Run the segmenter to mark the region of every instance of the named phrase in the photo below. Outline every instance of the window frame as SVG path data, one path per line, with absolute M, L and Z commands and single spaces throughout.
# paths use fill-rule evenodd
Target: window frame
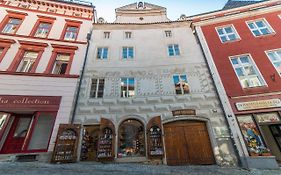
M 134 60 L 135 58 L 135 47 L 133 46 L 122 46 L 121 51 L 122 49 L 121 54 L 121 60 L 126 61 Z M 129 49 L 132 48 L 133 52 L 133 57 L 129 57 Z M 128 48 L 126 50 L 127 55 L 126 53 L 127 57 L 127 58 L 122 57 L 125 55 L 123 54 L 124 48 Z
M 136 96 L 136 81 L 135 77 L 121 77 L 120 80 L 120 98 L 132 98 Z M 133 92 L 134 90 L 134 95 L 130 96 L 129 95 L 129 79 L 133 79 L 134 81 L 134 88 Z M 122 79 L 126 79 L 126 84 L 127 82 L 126 89 L 126 96 L 122 96 Z
M 179 44 L 168 44 L 167 47 L 168 56 L 171 57 L 177 57 L 181 56 L 181 50 Z M 174 55 L 170 55 L 169 48 L 169 46 L 173 46 L 173 51 Z M 178 46 L 179 54 L 177 55 L 176 56 L 175 45 L 177 45 Z
M 265 53 L 272 65 L 276 71 L 279 75 L 281 78 L 281 72 L 280 70 L 280 74 L 274 64 L 271 60 L 269 56 L 270 51 L 271 52 L 275 52 L 280 51 L 281 53 L 281 48 L 277 48 L 279 49 L 267 50 L 266 49 Z M 281 62 L 281 56 L 279 57 L 280 59 L 280 64 Z
M 11 45 L 15 43 L 15 40 L 9 39 L 1 39 L 0 37 L 0 47 L 4 49 L 3 50 L 0 56 L 0 63 L 1 63 L 5 56 L 11 46 Z
M 188 84 L 188 82 L 187 74 L 173 74 L 172 77 L 172 81 L 174 86 L 174 90 L 176 91 L 174 91 L 176 95 L 183 95 L 190 94 L 190 85 L 187 86 L 189 87 L 189 90 L 186 94 L 184 89 L 181 83 L 180 87 L 181 89 L 181 94 L 178 94 L 176 90 L 174 79 L 174 76 L 178 76 L 180 80 L 181 78 L 179 77 L 183 76 L 187 77 L 186 78 L 186 83 Z
M 91 78 L 90 88 L 89 97 L 91 99 L 99 99 L 104 98 L 105 86 L 105 78 Z M 102 97 L 98 97 L 98 93 L 100 89 L 99 87 L 100 85 L 100 80 L 103 80 L 104 82 L 103 88 L 102 90 L 103 94 Z M 93 79 L 96 79 L 97 81 L 95 95 L 93 96 L 91 96 L 92 92 Z
M 229 56 L 229 60 L 235 74 L 239 82 L 242 89 L 259 88 L 264 87 L 268 87 L 267 83 L 264 78 L 262 73 L 260 71 L 258 67 L 255 62 L 250 53 L 246 53 L 246 54 L 235 55 L 233 56 Z M 235 58 L 239 58 L 239 59 L 244 56 L 248 56 L 248 57 L 250 61 L 252 66 L 254 66 L 255 70 L 256 70 L 258 75 L 256 75 L 260 78 L 261 82 L 260 81 L 261 85 L 262 86 L 255 86 L 243 87 L 242 82 L 240 80 L 239 76 L 236 71 L 235 68 L 236 68 L 232 63 L 232 59 Z M 243 67 L 244 69 L 244 66 Z
M 103 46 L 98 47 L 100 46 L 98 46 L 96 50 L 96 60 L 103 61 L 109 60 L 109 47 Z M 99 49 L 102 49 L 102 56 L 104 52 L 104 49 L 107 49 L 107 56 L 105 59 L 104 57 L 98 58 L 98 53 Z
M 111 32 L 107 31 L 104 31 L 103 33 L 103 37 L 101 38 L 106 39 L 110 39 L 111 37 Z
M 0 33 L 3 34 L 12 35 L 16 35 L 16 34 L 21 26 L 25 18 L 28 14 L 27 13 L 19 12 L 12 11 L 8 10 L 6 10 L 7 13 L 3 20 L 1 21 L 0 26 Z M 6 26 L 8 23 L 11 18 L 12 20 L 12 18 L 16 19 L 20 19 L 21 21 L 19 25 L 17 26 L 16 30 L 12 33 L 4 33 L 3 30 Z
M 8 69 L 8 71 L 20 73 L 35 73 L 38 65 L 40 61 L 44 51 L 44 49 L 49 45 L 45 43 L 38 43 L 26 41 L 20 41 L 18 42 L 22 45 L 19 48 L 17 53 L 13 60 Z M 23 58 L 23 56 L 26 51 L 29 51 L 38 52 L 38 55 L 34 64 L 30 72 L 17 72 L 18 67 Z
M 38 57 L 40 57 L 40 52 L 36 51 L 28 50 L 24 50 L 22 54 L 21 53 L 21 58 L 18 65 L 16 70 L 15 71 L 19 73 L 34 73 L 36 68 L 34 68 L 37 62 Z M 28 52 L 33 52 L 37 53 L 37 54 L 36 58 L 32 58 L 34 59 L 34 63 L 33 63 L 30 71 L 19 71 L 19 67 L 26 57 L 23 55 Z M 22 70 L 23 66 L 23 64 L 21 68 Z
M 166 38 L 172 38 L 173 36 L 172 30 L 164 30 L 164 34 Z M 170 33 L 171 34 L 167 35 L 168 31 Z
M 235 42 L 241 40 L 241 38 L 236 29 L 234 25 L 232 24 L 227 25 L 219 26 L 215 27 L 216 32 L 221 42 L 221 43 L 225 44 L 223 43 Z M 221 36 L 218 31 L 219 29 L 223 29 L 225 32 L 225 28 L 228 28 L 226 27 L 231 27 L 234 32 L 234 33 L 236 37 L 236 39 L 234 40 L 228 40 L 224 42 L 223 41 L 221 38 Z M 228 35 L 224 34 L 224 37 L 225 35 L 228 39 L 229 38 Z
M 37 15 L 38 18 L 30 34 L 30 36 L 38 38 L 48 38 L 49 35 L 52 29 L 54 22 L 56 19 L 57 18 L 43 16 Z M 47 37 L 39 37 L 34 35 L 37 33 L 37 32 L 41 23 L 49 23 L 50 25 L 49 31 L 46 36 Z
M 248 28 L 251 32 L 254 37 L 260 37 L 268 36 L 276 34 L 276 33 L 272 27 L 265 18 L 256 18 L 258 19 L 248 20 L 250 21 L 245 21 L 246 24 Z M 267 27 L 267 29 L 272 33 L 266 34 L 262 34 L 258 36 L 256 36 L 254 32 L 253 33 L 253 29 L 250 28 L 249 23 L 254 23 L 255 27 L 257 27 L 256 22 L 258 21 L 263 21 Z M 260 28 L 257 28 L 257 29 L 261 34 L 262 32 L 260 30 Z
M 131 31 L 125 31 L 124 34 L 124 38 L 127 39 L 132 39 L 133 37 L 133 32 Z M 127 37 L 127 35 L 128 33 L 129 35 L 128 36 L 131 36 L 129 37 Z
M 65 23 L 66 22 L 63 29 L 60 39 L 64 41 L 74 42 L 77 41 L 80 30 L 81 24 L 84 22 L 80 21 L 77 21 L 65 19 Z M 74 40 L 65 39 L 65 37 L 67 30 L 70 27 L 75 27 L 77 28 L 77 32 L 76 36 Z
M 75 51 L 79 48 L 76 46 L 68 46 L 52 44 L 53 49 L 52 54 L 52 55 L 44 72 L 45 74 L 49 74 L 61 76 L 71 75 L 70 73 L 72 66 L 73 61 L 75 53 Z M 65 74 L 54 74 L 52 73 L 53 69 L 57 56 L 57 54 L 70 54 L 70 56 L 67 68 Z

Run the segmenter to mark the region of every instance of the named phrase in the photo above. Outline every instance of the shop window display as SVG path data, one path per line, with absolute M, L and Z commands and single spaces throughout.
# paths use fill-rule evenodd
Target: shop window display
M 270 151 L 265 145 L 263 141 L 260 133 L 255 122 L 254 121 L 251 115 L 247 115 L 249 116 L 241 116 L 237 117 L 238 123 L 239 121 L 240 128 L 244 137 L 249 153 L 252 156 L 267 156 L 271 155 L 270 152 Z
M 119 130 L 119 143 L 118 156 L 119 158 L 126 157 L 138 157 L 145 156 L 145 144 L 144 127 L 142 123 L 137 120 L 130 119 L 125 121 L 120 125 Z
M 85 127 L 83 130 L 83 136 L 82 140 L 81 151 L 80 160 L 83 161 L 92 161 L 96 160 L 97 153 L 98 141 L 99 128 L 98 126 L 96 127 Z
M 162 140 L 162 133 L 161 129 L 157 126 L 152 126 L 149 130 L 149 137 L 150 141 L 149 142 L 149 154 L 152 156 L 162 156 L 164 154 Z
M 114 156 L 113 153 L 113 131 L 109 128 L 104 128 L 101 135 L 100 134 L 98 149 L 98 157 L 99 159 L 104 158 L 112 158 Z

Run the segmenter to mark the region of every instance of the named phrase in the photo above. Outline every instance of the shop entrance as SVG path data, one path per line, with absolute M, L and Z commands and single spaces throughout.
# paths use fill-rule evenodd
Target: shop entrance
M 167 164 L 170 165 L 184 165 L 215 164 L 215 160 L 213 154 L 208 132 L 205 122 L 195 121 L 175 121 L 177 122 L 168 123 L 164 125 L 164 131 L 166 156 Z
M 275 156 L 277 161 L 280 162 L 281 162 L 281 124 L 277 124 L 273 125 L 260 125 L 261 130 L 263 134 L 263 135 L 268 147 L 273 155 Z
M 119 126 L 119 140 L 118 147 L 119 145 L 118 152 L 118 158 L 131 157 L 145 157 L 146 155 L 145 148 L 145 144 L 144 125 L 139 121 L 134 119 L 130 119 L 125 121 Z
M 80 160 L 83 161 L 97 161 L 97 157 L 98 143 L 99 138 L 100 126 L 98 125 L 93 125 L 91 126 L 84 126 L 83 130 L 83 134 L 82 143 Z
M 4 144 L 2 149 L 2 153 L 6 154 L 11 153 L 17 153 L 22 151 L 27 135 L 28 129 L 29 129 L 32 118 L 32 115 L 16 115 L 14 118 L 11 128 L 6 140 L 5 144 Z

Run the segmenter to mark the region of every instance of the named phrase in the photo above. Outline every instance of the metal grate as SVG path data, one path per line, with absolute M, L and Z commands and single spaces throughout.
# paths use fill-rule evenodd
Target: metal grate
M 16 161 L 19 162 L 30 162 L 37 161 L 36 157 L 37 159 L 37 155 L 19 155 L 17 156 L 16 157 Z

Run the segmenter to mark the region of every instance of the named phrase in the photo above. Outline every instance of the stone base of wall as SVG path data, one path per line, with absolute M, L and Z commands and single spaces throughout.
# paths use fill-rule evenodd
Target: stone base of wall
M 280 168 L 274 156 L 270 156 L 268 157 L 246 157 L 247 165 L 248 163 L 248 168 L 263 169 L 278 169 Z

